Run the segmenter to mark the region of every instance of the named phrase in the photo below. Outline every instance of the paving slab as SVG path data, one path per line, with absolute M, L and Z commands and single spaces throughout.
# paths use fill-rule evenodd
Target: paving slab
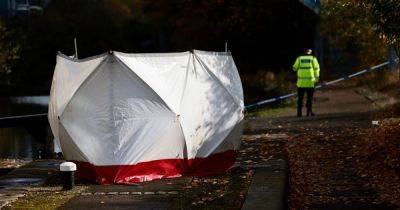
M 286 209 L 287 205 L 287 170 L 286 161 L 282 160 L 275 160 L 263 165 L 254 165 L 255 173 L 246 197 L 242 210 L 281 210 Z
M 107 195 L 101 195 L 99 196 L 91 196 L 90 198 L 86 196 L 78 196 L 73 199 L 73 203 L 60 208 L 61 210 L 70 209 L 101 210 L 105 209 L 132 210 L 165 210 L 169 208 L 170 204 L 170 198 L 166 196 L 142 195 L 144 196 L 126 195 L 111 196 Z
M 192 177 L 182 177 L 180 178 L 168 179 L 164 179 L 156 180 L 148 182 L 145 182 L 135 185 L 90 185 L 88 189 L 84 192 L 92 192 L 90 193 L 102 192 L 106 193 L 113 192 L 148 192 L 165 191 L 169 192 L 170 191 L 178 191 L 182 190 L 182 187 L 190 183 L 192 179 Z
M 61 209 L 94 209 L 98 210 L 105 209 L 134 209 L 158 210 L 169 209 L 173 198 L 177 197 L 184 188 L 187 185 L 192 181 L 193 177 L 180 177 L 182 178 L 156 180 L 148 182 L 141 183 L 137 185 L 91 185 L 86 191 L 75 197 L 65 204 Z

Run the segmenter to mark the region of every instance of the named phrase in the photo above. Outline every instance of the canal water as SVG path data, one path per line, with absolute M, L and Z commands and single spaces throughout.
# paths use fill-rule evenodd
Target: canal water
M 11 128 L 0 128 L 0 158 L 15 158 L 27 160 L 31 160 L 36 158 L 39 156 L 38 151 L 44 146 L 40 143 L 36 142 L 26 129 L 22 127 L 15 127 Z M 49 97 L 47 96 L 21 96 L 19 97 L 0 97 L 0 117 L 6 117 L 23 115 L 34 114 L 47 113 Z

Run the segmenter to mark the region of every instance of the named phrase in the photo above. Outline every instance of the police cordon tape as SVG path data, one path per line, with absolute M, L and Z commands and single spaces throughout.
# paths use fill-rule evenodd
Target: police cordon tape
M 347 80 L 352 78 L 357 77 L 366 73 L 381 69 L 381 68 L 390 64 L 390 60 L 372 67 L 367 68 L 358 72 L 333 80 L 316 86 L 315 89 L 321 89 L 321 88 L 329 86 L 333 84 Z M 296 96 L 297 96 L 297 92 L 294 92 L 286 95 L 280 96 L 265 100 L 252 104 L 245 106 L 245 110 L 247 110 L 258 107 L 259 106 L 282 100 Z M 394 60 L 394 62 L 398 62 L 399 58 L 398 58 Z

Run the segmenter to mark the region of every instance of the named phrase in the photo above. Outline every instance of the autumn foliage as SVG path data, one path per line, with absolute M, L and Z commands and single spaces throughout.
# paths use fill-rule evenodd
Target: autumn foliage
M 44 10 L 42 14 L 33 14 L 29 16 L 20 16 L 2 20 L 0 24 L 0 68 L 5 69 L 0 74 L 0 91 L 7 94 L 19 92 L 39 93 L 44 94 L 48 93 L 55 62 L 55 57 L 57 50 L 69 55 L 74 53 L 73 38 L 77 37 L 78 49 L 80 58 L 96 55 L 111 50 L 135 53 L 185 51 L 193 49 L 219 51 L 224 51 L 226 41 L 241 72 L 255 72 L 261 68 L 268 68 L 276 72 L 285 69 L 291 69 L 292 61 L 303 48 L 312 46 L 314 41 L 314 32 L 317 16 L 299 2 L 290 0 L 278 0 L 264 1 L 250 0 L 246 1 L 232 0 L 208 0 L 204 1 L 182 0 L 160 1 L 130 0 L 52 0 Z
M 331 71 L 335 70 L 342 71 L 344 67 L 348 71 L 352 69 L 353 71 L 379 63 L 387 59 L 388 42 L 386 37 L 382 35 L 376 26 L 375 21 L 371 6 L 365 1 L 361 0 L 323 0 L 323 11 L 322 9 L 318 30 L 321 35 L 326 41 L 326 54 L 328 54 L 325 58 L 325 67 Z
M 400 123 L 396 119 L 394 123 L 387 122 L 373 129 L 366 134 L 358 139 L 354 151 L 360 158 L 356 161 L 356 165 L 362 177 L 368 180 L 368 185 L 369 185 L 379 191 L 381 199 L 394 204 L 400 207 L 400 129 Z

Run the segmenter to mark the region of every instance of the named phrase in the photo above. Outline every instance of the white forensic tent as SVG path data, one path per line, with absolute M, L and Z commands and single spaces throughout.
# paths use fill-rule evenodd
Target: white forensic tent
M 55 151 L 62 151 L 65 158 L 78 163 L 77 177 L 91 179 L 103 184 L 110 183 L 133 183 L 155 179 L 176 177 L 188 174 L 193 175 L 202 175 L 223 172 L 233 165 L 240 142 L 244 109 L 242 85 L 236 66 L 230 53 L 196 51 L 192 52 L 148 54 L 129 54 L 118 52 L 112 52 L 85 59 L 75 60 L 61 54 L 58 55 L 50 93 L 49 120 L 54 137 Z

